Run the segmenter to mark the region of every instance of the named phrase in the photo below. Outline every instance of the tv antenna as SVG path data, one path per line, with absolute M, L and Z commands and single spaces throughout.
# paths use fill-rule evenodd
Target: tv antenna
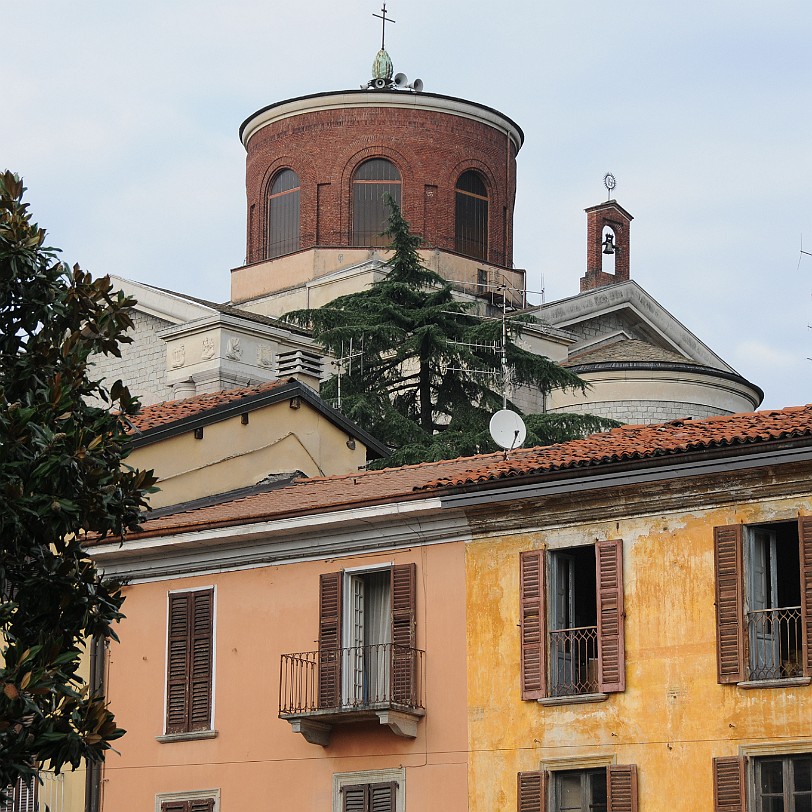
M 362 342 L 362 349 L 353 353 L 353 338 L 349 339 L 349 351 L 345 356 L 344 351 L 344 343 L 342 340 L 341 349 L 341 357 L 337 358 L 334 362 L 337 368 L 337 398 L 335 407 L 339 410 L 341 409 L 342 399 L 341 387 L 342 385 L 342 374 L 352 374 L 352 362 L 354 358 L 363 358 L 363 339 Z M 363 373 L 363 361 L 362 363 L 362 375 Z

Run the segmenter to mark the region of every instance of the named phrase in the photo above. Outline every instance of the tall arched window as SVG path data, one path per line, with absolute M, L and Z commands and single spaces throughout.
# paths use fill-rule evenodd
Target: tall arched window
M 476 171 L 468 170 L 459 177 L 456 186 L 456 214 L 455 249 L 465 255 L 484 260 L 488 260 L 488 201 L 487 190 L 482 176 Z
M 380 158 L 374 158 L 363 163 L 358 167 L 353 177 L 352 186 L 353 199 L 352 210 L 352 246 L 384 246 L 389 244 L 389 239 L 381 234 L 387 227 L 389 213 L 385 203 L 385 198 L 388 193 L 400 207 L 401 201 L 401 179 L 397 169 L 390 161 Z
M 277 173 L 272 182 L 268 199 L 267 259 L 277 257 L 299 250 L 300 246 L 300 180 L 297 174 L 290 169 L 284 169 Z

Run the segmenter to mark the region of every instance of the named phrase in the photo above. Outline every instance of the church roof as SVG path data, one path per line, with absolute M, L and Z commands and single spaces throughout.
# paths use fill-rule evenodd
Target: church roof
M 698 362 L 676 352 L 636 339 L 623 339 L 592 348 L 587 348 L 583 351 L 571 353 L 565 365 L 568 366 L 609 362 L 668 362 L 697 365 Z

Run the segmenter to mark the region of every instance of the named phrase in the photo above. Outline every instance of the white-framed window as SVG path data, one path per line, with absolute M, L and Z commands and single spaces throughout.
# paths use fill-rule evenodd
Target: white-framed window
M 219 789 L 189 790 L 191 791 L 162 793 L 156 795 L 155 804 L 155 812 L 220 812 L 220 793 Z
M 405 769 L 400 767 L 380 770 L 337 773 L 333 775 L 333 812 L 406 812 L 406 792 Z

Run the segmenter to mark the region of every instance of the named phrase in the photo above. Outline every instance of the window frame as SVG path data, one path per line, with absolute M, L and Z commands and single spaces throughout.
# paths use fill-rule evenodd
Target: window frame
M 206 586 L 175 589 L 167 591 L 166 618 L 165 626 L 166 632 L 164 686 L 163 734 L 155 738 L 161 743 L 183 740 L 211 738 L 217 734 L 214 725 L 215 712 L 216 680 L 217 590 L 214 584 Z M 193 728 L 191 721 L 191 700 L 187 700 L 185 730 L 173 730 L 169 722 L 170 684 L 170 654 L 171 632 L 170 622 L 173 596 L 211 593 L 211 628 L 209 654 L 210 663 L 209 684 L 209 716 L 206 728 Z M 187 672 L 187 689 L 192 676 Z M 186 644 L 191 647 L 191 639 Z
M 350 180 L 350 201 L 349 246 L 354 247 L 364 247 L 377 248 L 386 247 L 390 244 L 381 234 L 385 231 L 388 220 L 388 216 L 385 202 L 381 199 L 381 231 L 373 235 L 369 228 L 360 228 L 372 218 L 366 217 L 361 221 L 357 191 L 360 186 L 373 185 L 396 185 L 398 194 L 393 196 L 396 200 L 398 207 L 402 209 L 403 201 L 403 174 L 397 164 L 389 157 L 382 155 L 374 155 L 364 159 L 354 167 Z M 387 179 L 359 179 L 357 176 L 364 166 L 375 161 L 381 161 L 391 166 L 397 176 L 397 180 Z
M 458 175 L 454 188 L 454 231 L 454 250 L 464 256 L 483 261 L 488 263 L 490 244 L 489 234 L 490 224 L 490 197 L 487 180 L 484 174 L 476 168 L 468 168 Z M 473 201 L 484 202 L 484 222 L 480 240 L 473 240 L 469 237 L 465 238 L 461 237 L 461 205 L 463 201 L 469 203 Z M 482 195 L 460 188 L 460 184 L 463 178 L 469 174 L 479 178 L 486 194 Z M 482 224 L 477 221 L 468 223 L 467 233 L 478 231 L 477 226 Z M 473 252 L 467 248 L 473 243 L 482 245 L 482 252 Z
M 163 812 L 164 804 L 190 802 L 202 800 L 212 800 L 213 804 L 211 812 L 220 812 L 220 788 L 213 788 L 211 789 L 191 790 L 185 791 L 160 793 L 155 796 L 155 812 Z
M 517 773 L 517 798 L 516 807 L 518 812 L 556 812 L 556 773 L 577 772 L 586 773 L 604 769 L 606 774 L 607 804 L 607 812 L 613 812 L 613 808 L 625 812 L 638 812 L 638 780 L 636 764 L 617 764 L 614 755 L 601 755 L 576 759 L 551 759 L 542 761 L 538 770 Z
M 268 183 L 266 197 L 264 259 L 269 260 L 285 256 L 301 250 L 301 176 L 292 167 L 286 166 L 276 170 Z M 295 211 L 295 234 L 286 234 L 284 239 L 276 241 L 284 247 L 280 251 L 272 253 L 271 249 L 272 219 L 272 201 L 281 199 L 291 194 L 296 194 Z M 297 186 L 274 193 L 273 186 L 286 172 L 290 172 L 296 180 Z M 295 243 L 295 247 L 285 247 L 289 243 Z
M 397 787 L 395 794 L 395 807 L 393 812 L 406 812 L 406 769 L 401 767 L 376 770 L 371 770 L 337 773 L 333 773 L 333 812 L 343 812 L 343 788 L 366 784 L 379 784 L 394 783 Z

